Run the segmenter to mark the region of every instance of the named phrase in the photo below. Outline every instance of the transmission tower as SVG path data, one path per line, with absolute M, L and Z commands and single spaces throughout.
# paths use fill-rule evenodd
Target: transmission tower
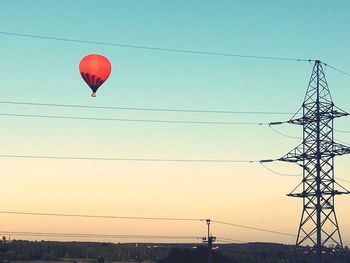
M 305 245 L 311 245 L 313 254 L 315 254 L 317 263 L 321 263 L 321 256 L 327 243 L 333 242 L 336 247 L 341 248 L 343 247 L 341 236 L 335 211 L 334 199 L 335 195 L 349 194 L 350 192 L 335 181 L 334 172 L 334 157 L 336 156 L 350 153 L 350 148 L 334 141 L 333 128 L 333 120 L 336 118 L 350 115 L 334 105 L 326 80 L 321 61 L 315 61 L 304 102 L 300 110 L 288 121 L 289 123 L 303 126 L 303 142 L 298 146 L 278 160 L 283 161 L 296 163 L 303 168 L 303 181 L 287 196 L 303 198 L 303 209 L 296 242 L 296 246 Z M 297 115 L 302 113 L 302 117 L 297 117 L 301 115 Z
M 210 219 L 206 219 L 207 227 L 207 237 L 202 238 L 203 243 L 207 243 L 208 244 L 207 249 L 208 247 L 208 263 L 213 263 L 213 255 L 212 248 L 213 242 L 217 241 L 216 240 L 216 237 L 212 236 L 210 232 L 210 225 L 211 221 Z

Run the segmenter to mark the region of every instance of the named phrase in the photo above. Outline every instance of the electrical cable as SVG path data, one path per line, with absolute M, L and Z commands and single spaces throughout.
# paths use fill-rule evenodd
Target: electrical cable
M 106 234 L 84 233 L 67 233 L 41 232 L 19 231 L 14 231 L 0 230 L 1 233 L 4 234 L 19 236 L 32 236 L 55 237 L 65 237 L 78 238 L 76 237 L 85 238 L 101 238 L 124 239 L 176 239 L 180 240 L 191 239 L 191 240 L 198 239 L 202 239 L 202 237 L 196 236 L 189 236 L 167 235 L 134 235 L 118 234 L 120 235 L 114 234 Z
M 297 137 L 288 135 L 281 132 L 273 128 L 271 124 L 269 124 L 270 129 L 276 133 L 284 137 L 286 137 L 292 139 L 302 139 L 301 137 Z
M 248 55 L 238 54 L 219 52 L 214 52 L 191 50 L 181 49 L 167 48 L 155 47 L 151 46 L 135 45 L 125 44 L 119 43 L 101 42 L 85 40 L 74 39 L 58 37 L 47 36 L 41 35 L 27 34 L 11 32 L 0 31 L 0 34 L 15 37 L 22 37 L 40 39 L 59 41 L 76 43 L 89 44 L 117 47 L 127 48 L 140 49 L 155 51 L 159 51 L 181 53 L 217 56 L 233 57 L 244 58 L 256 59 L 271 60 L 294 61 L 301 62 L 305 62 L 316 61 L 309 59 L 294 58 L 282 57 L 264 56 Z
M 42 216 L 65 217 L 91 218 L 112 219 L 125 219 L 148 220 L 153 220 L 176 221 L 189 221 L 206 222 L 207 219 L 193 218 L 182 218 L 160 217 L 144 217 L 124 216 L 102 215 L 92 215 L 76 214 L 54 213 L 31 212 L 17 211 L 7 211 L 1 210 L 0 214 L 12 214 L 19 215 Z M 266 232 L 276 234 L 291 236 L 296 236 L 291 234 L 277 231 L 249 226 L 245 225 L 237 224 L 216 220 L 211 220 L 211 222 L 221 224 L 228 225 L 241 228 Z
M 0 113 L 0 116 L 13 117 L 23 117 L 36 118 L 59 119 L 84 120 L 103 121 L 131 122 L 154 123 L 180 124 L 194 124 L 217 125 L 266 125 L 269 123 L 249 122 L 236 122 L 214 121 L 195 121 L 173 120 L 167 120 L 145 119 L 134 119 L 112 118 L 89 117 L 64 116 L 52 115 L 23 114 L 2 113 Z
M 216 220 L 212 220 L 210 221 L 214 223 L 221 224 L 236 227 L 241 228 L 258 231 L 281 235 L 288 236 L 296 237 L 296 235 L 288 233 L 277 231 L 261 228 L 254 227 L 245 225 L 238 224 L 221 221 Z
M 182 218 L 160 217 L 145 217 L 123 216 L 101 215 L 93 215 L 75 214 L 53 213 L 30 212 L 18 211 L 0 211 L 0 214 L 11 214 L 20 215 L 43 216 L 66 217 L 90 218 L 115 219 L 126 219 L 147 220 L 151 220 L 174 221 L 198 221 L 202 222 L 208 219 L 190 218 Z M 259 228 L 244 225 L 236 224 L 215 220 L 211 220 L 211 222 L 221 224 L 233 226 L 247 229 L 261 231 L 276 234 L 286 235 L 290 236 L 291 234 Z
M 344 130 L 334 129 L 334 131 L 344 133 L 350 133 L 350 131 L 348 130 Z
M 293 113 L 285 112 L 260 111 L 243 111 L 221 110 L 206 110 L 186 109 L 164 108 L 154 108 L 132 107 L 126 107 L 104 106 L 95 106 L 71 104 L 67 104 L 45 103 L 30 102 L 10 101 L 0 101 L 0 104 L 18 105 L 31 106 L 40 106 L 55 107 L 78 108 L 94 109 L 115 110 L 141 111 L 162 112 L 166 112 L 199 113 L 222 114 L 238 114 L 261 115 L 282 115 L 291 114 Z
M 63 217 L 67 217 L 88 218 L 93 218 L 108 219 L 112 219 L 143 220 L 147 220 L 166 221 L 204 221 L 207 219 L 193 218 L 183 218 L 161 217 L 145 217 L 129 216 L 125 216 L 103 215 L 96 215 L 76 214 L 54 213 L 33 212 L 15 211 L 0 211 L 0 214 L 9 214 L 20 215 L 41 216 L 46 216 Z
M 337 177 L 335 177 L 336 179 L 343 182 L 348 183 L 350 184 L 350 181 Z
M 95 234 L 85 233 L 81 234 L 75 233 L 63 233 L 41 232 L 32 232 L 14 231 L 0 230 L 3 234 L 7 235 L 23 237 L 47 237 L 70 238 L 96 238 L 119 239 L 152 239 L 175 240 L 201 240 L 203 237 L 195 236 L 187 236 L 165 235 L 122 235 L 100 234 Z M 216 237 L 216 241 L 222 242 L 219 244 L 232 244 L 232 242 L 239 243 L 250 243 L 247 241 L 245 241 L 228 238 L 222 237 Z M 344 243 L 345 245 L 349 245 L 349 243 Z M 160 242 L 155 242 L 158 243 Z
M 149 220 L 177 221 L 191 221 L 206 222 L 208 219 L 190 218 L 183 218 L 161 217 L 145 217 L 123 216 L 101 215 L 91 215 L 75 214 L 53 213 L 30 212 L 16 211 L 0 211 L 0 214 L 30 215 L 37 216 L 43 216 L 66 217 L 91 218 L 114 219 L 126 219 Z M 170 236 L 130 235 L 121 235 L 99 234 L 90 234 L 58 233 L 34 232 L 23 232 L 7 231 L 1 230 L 0 233 L 13 234 L 24 234 L 26 233 L 40 235 L 54 235 L 59 234 L 67 236 L 69 235 L 73 237 L 76 235 L 83 237 L 84 236 L 94 236 L 120 238 L 128 238 L 126 237 L 135 238 L 141 237 L 150 238 L 150 237 L 157 238 L 167 237 L 182 238 L 196 238 L 201 239 L 201 237 L 189 236 Z M 268 229 L 255 227 L 222 221 L 216 220 L 211 220 L 211 222 L 235 227 L 264 232 L 281 235 L 288 236 L 296 237 L 297 235 L 292 234 Z M 230 241 L 241 242 L 248 242 L 239 240 L 220 237 L 218 239 L 225 239 Z
M 344 71 L 330 65 L 325 63 L 321 63 L 324 65 L 327 67 L 328 67 L 338 72 L 350 77 L 350 73 L 348 73 Z
M 15 158 L 38 159 L 45 159 L 68 160 L 82 160 L 105 161 L 126 161 L 149 162 L 188 162 L 211 163 L 255 163 L 260 162 L 257 160 L 241 160 L 219 159 L 172 159 L 150 158 L 117 158 L 99 157 L 95 157 L 61 156 L 47 156 L 41 155 L 43 156 L 37 155 L 14 155 L 0 154 L 0 158 Z
M 229 241 L 243 243 L 249 243 L 246 241 L 238 240 L 230 238 L 222 237 L 216 237 L 217 242 L 218 241 L 222 241 L 226 242 Z
M 277 175 L 291 177 L 300 177 L 303 175 L 301 174 L 289 174 L 281 173 L 277 172 L 270 168 L 265 165 L 264 166 L 264 161 L 260 161 L 259 163 L 267 170 Z M 339 177 L 334 177 L 337 179 L 344 182 L 349 183 L 350 183 L 350 181 L 348 181 Z M 295 192 L 293 191 L 297 189 L 295 189 L 291 192 Z M 278 161 L 276 160 L 271 160 L 274 161 Z M 300 185 L 299 183 L 298 187 Z
M 277 175 L 281 176 L 294 177 L 299 177 L 303 175 L 300 174 L 292 174 L 280 173 L 275 171 L 263 164 L 263 162 L 259 162 L 265 169 Z
M 216 244 L 219 245 L 229 245 L 234 243 L 232 241 L 228 241 L 222 240 L 217 238 L 216 240 Z

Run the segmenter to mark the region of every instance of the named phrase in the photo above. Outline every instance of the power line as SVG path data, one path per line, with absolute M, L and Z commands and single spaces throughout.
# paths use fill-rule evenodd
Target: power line
M 1 210 L 0 214 L 10 214 L 19 215 L 42 216 L 65 217 L 89 218 L 112 219 L 121 219 L 144 220 L 149 220 L 172 221 L 193 221 L 202 222 L 208 219 L 194 218 L 183 218 L 161 217 L 146 217 L 124 216 L 102 215 L 96 215 L 76 214 L 54 213 L 31 212 L 17 211 L 7 211 Z M 231 223 L 215 220 L 211 220 L 211 222 L 243 228 L 253 230 L 285 235 L 292 235 L 281 232 L 275 231 L 259 228 L 243 225 Z
M 21 231 L 14 231 L 0 230 L 1 233 L 7 235 L 23 237 L 41 237 L 72 238 L 87 238 L 120 239 L 152 239 L 175 240 L 200 240 L 203 238 L 199 236 L 195 236 L 183 235 L 184 236 L 176 235 L 133 235 L 119 234 L 121 235 L 113 234 L 105 234 L 83 233 L 69 233 L 47 232 L 43 232 Z M 217 237 L 216 240 L 223 243 L 232 244 L 232 242 L 245 243 L 250 243 L 247 241 L 239 240 L 230 238 L 222 237 Z M 348 245 L 348 242 L 343 244 Z
M 282 176 L 288 176 L 292 177 L 301 176 L 300 174 L 290 174 L 280 173 L 275 171 L 263 164 L 266 160 L 247 160 L 213 159 L 172 159 L 150 158 L 125 158 L 91 157 L 69 156 L 61 156 L 27 155 L 12 155 L 0 154 L 0 158 L 12 158 L 35 159 L 43 159 L 66 160 L 82 160 L 105 161 L 126 161 L 149 162 L 183 162 L 206 163 L 259 163 L 267 170 L 275 174 Z M 272 162 L 277 161 L 271 159 L 266 161 Z
M 11 32 L 0 31 L 0 34 L 15 37 L 22 37 L 40 39 L 59 41 L 77 43 L 87 44 L 102 45 L 106 46 L 127 48 L 140 49 L 155 51 L 173 52 L 178 53 L 196 54 L 200 55 L 221 56 L 229 57 L 246 58 L 254 59 L 271 60 L 289 61 L 306 62 L 316 61 L 309 59 L 293 58 L 283 57 L 263 56 L 249 55 L 238 54 L 219 52 L 215 52 L 192 50 L 180 49 L 155 47 L 151 46 L 135 45 L 118 43 L 102 42 L 95 41 L 74 39 L 57 37 L 30 34 L 26 34 Z
M 231 246 L 234 242 L 235 241 L 227 241 L 216 238 L 216 244 L 219 245 L 230 245 L 231 243 Z M 243 243 L 241 242 L 237 242 L 239 241 L 235 242 L 235 243 Z
M 107 234 L 85 233 L 68 233 L 46 232 L 41 232 L 19 231 L 14 231 L 0 230 L 2 234 L 14 235 L 23 236 L 30 236 L 53 237 L 65 237 L 78 238 L 76 237 L 85 238 L 100 238 L 123 239 L 172 239 L 183 240 L 188 239 L 192 240 L 197 239 L 202 239 L 202 237 L 196 236 L 190 236 L 168 235 L 132 235 L 118 234 L 120 235 L 114 234 Z
M 0 112 L 0 116 L 13 117 L 21 117 L 36 118 L 57 119 L 61 119 L 82 120 L 105 121 L 129 122 L 155 123 L 179 124 L 193 124 L 216 125 L 266 125 L 269 123 L 255 122 L 236 122 L 214 121 L 195 121 L 173 120 L 167 120 L 145 119 L 138 119 L 116 118 L 111 118 L 89 117 L 82 117 L 70 116 L 48 115 L 26 114 L 1 113 Z
M 338 180 L 346 183 L 350 183 L 350 181 L 348 180 L 343 179 L 338 177 L 334 177 Z
M 31 212 L 17 211 L 4 211 L 3 209 L 0 213 L 1 214 L 27 215 L 34 216 L 42 216 L 65 217 L 89 218 L 112 219 L 121 219 L 144 220 L 149 220 L 172 221 L 193 221 L 202 222 L 208 219 L 194 218 L 183 218 L 161 217 L 146 217 L 124 216 L 102 215 L 96 215 L 76 214 L 54 213 Z M 291 236 L 296 236 L 291 234 L 287 233 L 260 228 L 244 225 L 232 223 L 216 220 L 211 220 L 211 222 L 221 224 L 242 228 L 253 230 L 266 232 L 276 234 Z
M 0 214 L 7 214 L 22 215 L 39 216 L 43 216 L 64 217 L 69 217 L 86 218 L 90 218 L 111 219 L 117 219 L 138 220 L 147 220 L 166 221 L 204 221 L 207 219 L 193 218 L 184 218 L 162 217 L 145 217 L 129 216 L 125 216 L 103 215 L 96 215 L 76 214 L 54 213 L 33 212 L 15 211 L 0 211 Z
M 300 174 L 292 174 L 280 173 L 273 170 L 265 165 L 264 164 L 263 162 L 259 162 L 262 166 L 263 167 L 267 170 L 277 175 L 282 176 L 295 177 L 299 177 L 303 175 Z
M 273 128 L 271 124 L 269 124 L 270 129 L 276 133 L 284 137 L 286 137 L 292 139 L 303 139 L 299 137 L 298 137 L 285 134 Z
M 222 241 L 226 243 L 227 242 L 231 243 L 232 242 L 247 243 L 249 242 L 230 238 L 222 237 L 216 237 L 217 242 L 218 241 Z
M 265 169 L 277 175 L 284 176 L 295 177 L 299 177 L 303 175 L 301 174 L 289 174 L 276 172 L 276 171 L 272 169 L 265 165 L 264 166 L 264 162 L 259 162 Z M 339 177 L 335 177 L 337 180 L 342 181 L 348 183 L 350 183 L 350 181 L 343 179 Z M 271 161 L 275 161 L 277 160 L 273 160 Z
M 350 133 L 350 131 L 348 130 L 344 130 L 334 129 L 334 131 L 344 133 Z
M 261 115 L 288 115 L 294 113 L 288 112 L 283 112 L 261 111 L 244 111 L 222 110 L 201 110 L 191 109 L 159 108 L 154 108 L 132 107 L 126 107 L 104 106 L 93 106 L 87 105 L 67 104 L 45 103 L 30 102 L 8 101 L 0 101 L 0 104 L 20 105 L 31 106 L 40 106 L 55 107 L 78 108 L 94 109 L 115 110 L 140 111 L 163 112 L 172 112 L 195 113 L 199 113 L 222 114 L 238 114 Z
M 265 165 L 263 164 L 267 161 L 265 160 L 263 160 L 259 162 L 265 169 L 277 175 L 283 176 L 298 177 L 302 176 L 302 174 L 289 174 L 281 173 L 277 172 Z M 350 181 L 343 179 L 339 177 L 334 177 L 337 179 L 344 182 L 349 183 L 350 183 Z M 268 162 L 273 162 L 278 160 L 268 160 Z
M 280 135 L 287 138 L 294 139 L 304 139 L 301 137 L 293 136 L 286 134 L 283 133 L 272 127 L 273 125 L 273 123 L 270 123 L 268 124 L 271 129 L 271 130 Z M 350 131 L 342 130 L 340 130 L 334 129 L 334 131 L 345 133 L 350 133 Z M 338 139 L 335 139 L 338 141 L 345 144 L 349 144 L 345 142 Z
M 82 160 L 105 161 L 127 161 L 150 162 L 189 162 L 212 163 L 255 163 L 260 162 L 257 160 L 241 160 L 219 159 L 172 159 L 150 158 L 117 158 L 99 157 L 95 157 L 61 156 L 47 156 L 41 155 L 43 156 L 37 155 L 14 155 L 0 154 L 0 158 L 15 158 L 38 159 L 46 159 L 69 160 Z
M 330 65 L 325 63 L 323 63 L 324 65 L 338 72 L 350 77 L 350 73 L 348 73 L 344 71 Z
M 258 231 L 264 232 L 281 235 L 287 236 L 296 237 L 296 235 L 288 233 L 277 231 L 261 228 L 254 227 L 245 225 L 238 224 L 221 221 L 215 220 L 211 220 L 211 222 L 226 225 L 241 228 Z
M 0 154 L 0 158 L 11 158 L 34 159 L 43 159 L 66 160 L 81 160 L 104 161 L 126 161 L 149 162 L 183 162 L 188 163 L 186 162 L 203 163 L 259 163 L 267 170 L 277 175 L 282 176 L 286 176 L 291 177 L 302 176 L 297 174 L 290 174 L 280 173 L 275 171 L 263 164 L 266 160 L 240 160 L 218 159 L 171 159 L 149 158 L 119 158 L 97 157 L 90 157 L 56 156 L 50 156 L 28 155 L 10 155 Z M 17 212 L 8 212 L 0 211 L 0 213 L 9 213 L 16 214 Z M 347 181 L 338 177 L 336 178 L 342 181 L 347 182 Z M 269 161 L 277 161 L 275 160 L 267 160 Z M 18 212 L 18 214 L 24 213 L 22 212 Z M 51 214 L 41 214 L 44 215 L 49 215 Z M 73 215 L 65 215 L 68 216 L 75 216 Z M 94 217 L 93 215 L 88 217 Z M 53 215 L 57 214 L 52 214 Z
M 27 212 L 21 211 L 0 211 L 0 214 L 28 215 L 33 216 L 42 216 L 65 217 L 90 218 L 111 219 L 124 219 L 141 220 L 180 221 L 193 221 L 202 222 L 208 219 L 194 218 L 184 218 L 162 217 L 147 217 L 125 216 L 101 215 L 72 214 L 58 213 Z M 235 227 L 247 229 L 256 231 L 260 231 L 275 234 L 296 237 L 296 235 L 284 232 L 261 228 L 245 225 L 227 222 L 216 220 L 211 220 L 211 222 L 230 226 Z M 94 236 L 98 235 L 102 237 L 108 236 L 113 237 L 126 237 L 131 236 L 131 238 L 137 238 L 143 235 L 121 235 L 99 234 L 76 234 L 68 233 L 71 235 L 90 235 Z M 4 231 L 0 231 L 2 233 L 9 233 L 7 234 L 16 233 L 33 233 L 31 232 L 22 232 Z M 224 239 L 233 241 L 244 242 L 248 241 L 244 241 L 226 238 L 221 237 L 218 239 Z M 151 236 L 147 235 L 147 237 L 170 237 L 168 236 Z M 49 233 L 36 232 L 34 233 L 45 235 Z M 193 236 L 170 236 L 173 237 L 195 237 Z M 68 235 L 66 232 L 62 234 Z M 52 234 L 58 234 L 57 232 Z

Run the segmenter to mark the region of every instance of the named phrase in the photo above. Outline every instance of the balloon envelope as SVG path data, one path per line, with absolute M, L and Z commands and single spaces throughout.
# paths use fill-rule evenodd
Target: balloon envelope
M 92 90 L 93 91 L 92 96 L 95 97 L 97 89 L 107 80 L 111 72 L 111 64 L 109 60 L 105 57 L 101 55 L 95 54 L 91 54 L 82 58 L 79 65 L 79 69 L 82 77 Z

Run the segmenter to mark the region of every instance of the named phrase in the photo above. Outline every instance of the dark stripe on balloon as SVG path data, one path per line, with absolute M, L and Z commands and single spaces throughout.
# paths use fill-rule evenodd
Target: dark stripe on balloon
M 91 75 L 88 73 L 86 73 L 87 79 L 88 77 L 88 82 L 89 86 L 92 86 L 93 84 L 91 80 Z
M 90 75 L 92 74 L 82 72 L 81 75 L 84 80 L 89 86 L 92 90 L 94 92 L 98 91 L 96 90 L 105 82 L 100 78 L 95 76 L 97 75 Z
M 96 84 L 98 87 L 102 85 L 104 82 L 101 78 L 97 78 Z
M 89 83 L 89 79 L 87 78 L 86 73 L 83 73 L 82 71 L 81 75 L 85 82 L 89 85 L 91 85 Z

